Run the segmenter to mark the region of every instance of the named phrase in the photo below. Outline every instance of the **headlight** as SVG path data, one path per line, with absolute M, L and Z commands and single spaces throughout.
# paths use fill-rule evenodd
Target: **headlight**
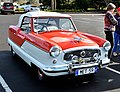
M 110 42 L 106 41 L 108 42 L 105 42 L 103 46 L 106 51 L 109 51 L 111 47 L 111 46 Z
M 54 58 L 58 56 L 59 56 L 60 52 L 60 48 L 57 46 L 55 46 L 51 48 L 50 51 L 50 56 L 54 57 Z

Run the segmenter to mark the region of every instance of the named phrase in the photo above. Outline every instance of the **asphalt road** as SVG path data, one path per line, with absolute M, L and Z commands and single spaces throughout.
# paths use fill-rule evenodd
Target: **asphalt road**
M 67 80 L 62 78 L 54 79 L 43 82 L 38 81 L 31 71 L 29 66 L 25 63 L 24 63 L 22 59 L 18 58 L 12 58 L 11 54 L 9 50 L 9 46 L 7 44 L 7 40 L 8 34 L 7 32 L 9 25 L 16 24 L 18 24 L 17 23 L 19 16 L 20 15 L 0 15 L 0 74 L 4 80 L 4 81 L 12 92 L 102 92 L 100 91 L 109 92 L 120 92 L 120 61 L 117 61 L 112 64 L 109 68 L 100 70 L 95 76 L 95 79 L 91 81 L 85 78 L 70 79 Z M 103 28 L 103 16 L 99 16 L 87 15 L 84 16 L 80 15 L 72 15 L 75 23 L 76 24 L 78 29 L 84 32 L 85 32 L 100 36 L 100 37 L 104 37 Z M 1 85 L 0 86 L 0 92 L 4 92 L 5 91 L 2 87 L 6 85 L 2 85 L 1 80 L 0 81 Z

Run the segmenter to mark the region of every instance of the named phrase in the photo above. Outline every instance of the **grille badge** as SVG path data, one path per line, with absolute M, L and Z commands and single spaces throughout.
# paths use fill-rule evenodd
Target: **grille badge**
M 84 61 L 81 57 L 78 59 L 79 63 L 83 63 Z
M 85 57 L 86 56 L 86 52 L 85 51 L 81 51 L 80 54 L 81 57 Z

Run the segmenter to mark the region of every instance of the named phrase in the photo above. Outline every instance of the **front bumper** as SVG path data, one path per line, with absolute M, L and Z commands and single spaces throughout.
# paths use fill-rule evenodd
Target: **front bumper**
M 5 9 L 7 10 L 3 9 L 1 10 L 4 12 L 14 12 L 14 10 L 12 9 Z
M 74 74 L 75 76 L 75 71 L 79 69 L 83 69 L 87 68 L 96 67 L 97 68 L 96 72 L 100 69 L 105 67 L 108 66 L 108 65 L 110 61 L 109 59 L 104 59 L 107 61 L 103 61 L 106 63 L 99 62 L 101 63 L 84 64 L 83 65 L 77 64 L 67 64 L 58 66 L 48 67 L 43 68 L 43 72 L 48 76 L 55 76 L 68 75 Z
M 110 63 L 110 59 L 106 58 L 101 61 L 102 63 L 100 67 L 100 68 L 104 68 L 108 66 Z

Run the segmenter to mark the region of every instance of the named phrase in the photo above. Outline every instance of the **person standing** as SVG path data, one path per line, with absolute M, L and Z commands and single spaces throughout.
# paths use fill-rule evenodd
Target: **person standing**
M 117 10 L 117 12 L 115 16 L 115 18 L 118 22 L 118 25 L 116 25 L 114 35 L 114 43 L 113 52 L 113 56 L 118 56 L 120 53 L 120 6 Z
M 104 25 L 105 23 L 104 31 L 106 36 L 106 40 L 108 40 L 111 44 L 111 48 L 108 53 L 108 58 L 112 57 L 111 56 L 111 52 L 113 47 L 113 36 L 112 32 L 114 32 L 115 28 L 114 30 L 115 27 L 118 23 L 113 14 L 115 10 L 116 6 L 112 3 L 109 3 L 107 6 L 107 11 L 104 18 Z

